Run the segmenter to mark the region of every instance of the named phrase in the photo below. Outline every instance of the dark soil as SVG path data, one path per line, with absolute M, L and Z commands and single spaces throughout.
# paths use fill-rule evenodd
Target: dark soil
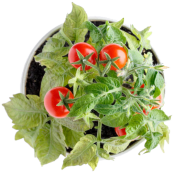
M 35 62 L 34 58 L 31 62 L 28 72 L 28 75 L 26 85 L 26 94 L 40 95 L 39 94 L 41 82 L 45 72 L 44 71 L 45 66 L 40 66 L 39 63 Z M 101 134 L 102 138 L 106 138 L 113 137 L 117 136 L 114 130 L 115 129 L 107 126 L 103 125 L 102 126 L 102 132 Z M 86 134 L 92 134 L 96 136 L 97 135 L 97 131 L 94 127 L 97 126 L 97 122 L 94 122 L 94 126 L 93 128 L 87 131 L 86 130 Z M 156 57 L 152 50 L 143 50 L 143 53 L 152 52 L 153 56 L 154 64 L 157 64 L 158 62 Z M 36 55 L 42 52 L 43 46 L 45 45 L 46 41 L 37 49 L 35 56 Z M 105 23 L 106 22 L 100 21 L 93 21 L 93 23 L 97 26 L 98 26 Z M 134 36 L 130 30 L 124 27 L 121 27 L 122 30 L 128 32 L 128 33 L 133 35 Z M 85 41 L 87 41 L 90 35 L 90 33 L 88 32 L 85 38 Z M 136 142 L 132 142 L 130 145 L 130 146 L 135 143 Z M 68 87 L 69 86 L 65 86 L 71 90 L 73 90 Z M 56 32 L 57 34 L 57 31 L 53 34 L 52 34 L 53 36 Z M 71 151 L 71 149 L 66 150 L 69 151 Z M 64 46 L 67 46 L 67 42 L 66 45 Z M 91 111 L 94 112 L 95 114 L 95 111 Z

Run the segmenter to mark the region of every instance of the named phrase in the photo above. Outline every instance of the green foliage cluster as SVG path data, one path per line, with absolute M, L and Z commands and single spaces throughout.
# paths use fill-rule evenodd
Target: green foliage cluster
M 3 105 L 9 116 L 14 124 L 13 128 L 17 130 L 15 140 L 23 139 L 35 150 L 35 154 L 40 161 L 42 165 L 49 163 L 57 159 L 61 154 L 66 157 L 66 148 L 70 147 L 73 149 L 64 160 L 62 168 L 69 166 L 88 164 L 95 170 L 100 157 L 108 160 L 112 159 L 110 153 L 118 154 L 126 149 L 132 140 L 146 139 L 144 153 L 151 152 L 159 143 L 163 151 L 163 149 L 165 139 L 168 143 L 169 133 L 169 129 L 163 122 L 171 119 L 160 109 L 150 109 L 157 104 L 156 97 L 164 93 L 165 82 L 162 73 L 164 65 L 153 65 L 152 55 L 149 51 L 146 55 L 142 55 L 142 49 L 151 49 L 150 42 L 148 38 L 151 33 L 149 27 L 139 32 L 132 24 L 131 31 L 135 36 L 128 34 L 120 29 L 123 24 L 124 19 L 114 23 L 107 22 L 99 27 L 88 21 L 87 15 L 83 8 L 77 5 L 73 4 L 72 12 L 68 15 L 60 31 L 48 39 L 41 53 L 35 56 L 35 61 L 46 67 L 44 76 L 41 83 L 40 96 L 17 94 L 8 102 Z M 107 69 L 103 69 L 97 64 L 98 69 L 93 68 L 83 73 L 78 68 L 77 70 L 68 62 L 67 55 L 72 45 L 72 41 L 75 43 L 84 42 L 85 36 L 88 30 L 90 31 L 90 36 L 88 43 L 95 47 L 98 53 L 106 44 L 115 43 L 122 45 L 126 50 L 128 54 L 128 61 L 126 65 L 122 70 L 114 71 Z M 65 85 L 73 86 L 73 91 L 76 100 L 67 117 L 62 119 L 53 118 L 45 111 L 43 100 L 47 91 L 58 86 L 67 86 Z M 101 128 L 102 124 L 111 127 L 115 127 L 126 128 L 126 136 L 114 137 L 106 139 L 101 138 Z M 97 133 L 97 137 L 90 134 L 85 134 L 86 131 L 93 127 L 93 121 L 98 121 Z M 99 116 L 92 113 L 92 109 L 98 112 Z M 142 113 L 144 108 L 149 114 Z M 133 81 L 127 77 L 133 76 Z M 66 41 L 70 46 L 65 47 Z M 100 143 L 103 143 L 103 148 L 100 147 Z M 126 84 L 133 88 L 127 88 Z M 128 48 L 124 45 L 128 43 Z M 144 84 L 144 88 L 139 87 Z M 96 79 L 96 83 L 92 82 Z

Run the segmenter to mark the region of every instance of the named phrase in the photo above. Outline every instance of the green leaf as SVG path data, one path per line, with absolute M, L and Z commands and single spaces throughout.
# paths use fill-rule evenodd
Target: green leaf
M 141 126 L 138 130 L 134 130 L 136 131 L 134 132 L 130 135 L 128 135 L 124 136 L 124 139 L 129 140 L 131 140 L 142 137 L 146 134 L 148 130 L 145 126 Z
M 141 40 L 141 36 L 139 30 L 133 25 L 135 24 L 131 24 L 130 28 L 131 28 L 132 33 L 140 40 Z
M 152 26 L 151 25 L 146 27 L 141 31 L 140 31 L 142 46 L 146 49 L 151 49 L 151 40 L 147 39 L 150 37 L 151 37 L 153 32 L 151 31 L 150 30 Z
M 142 64 L 144 60 L 144 58 L 138 50 L 129 50 L 129 53 L 128 54 L 132 62 L 134 62 L 134 64 Z
M 112 70 L 111 70 L 107 73 L 108 77 L 110 77 L 118 79 L 116 71 Z
M 160 89 L 156 87 L 155 89 L 153 98 L 154 98 L 158 97 L 161 93 Z
M 152 109 L 150 113 L 149 111 L 148 117 L 150 121 L 152 121 L 155 127 L 160 123 L 167 120 L 170 120 L 170 117 L 169 117 L 164 113 L 165 112 L 159 109 L 153 109 L 153 111 Z
M 157 73 L 155 78 L 155 82 L 154 82 L 156 87 L 160 89 L 161 90 L 164 86 L 165 83 L 164 80 L 163 76 L 159 73 Z
M 97 151 L 98 155 L 103 158 L 107 160 L 113 160 L 112 156 L 111 158 L 109 154 L 110 153 L 105 152 L 107 151 L 102 148 L 98 148 Z
M 126 137 L 131 137 L 129 136 L 136 135 L 134 134 L 140 130 L 140 129 L 144 124 L 144 120 L 142 115 L 141 114 L 137 114 L 135 115 L 130 118 L 129 123 L 125 130 L 126 132 Z
M 123 108 L 123 106 L 119 104 L 112 105 L 106 104 L 97 104 L 94 109 L 99 113 L 101 114 L 108 115 L 112 115 L 118 112 L 120 112 L 124 111 Z
M 101 119 L 101 122 L 105 125 L 111 127 L 119 127 L 124 125 L 128 123 L 128 119 L 126 115 L 126 113 L 121 113 L 119 112 L 113 115 L 107 115 Z
M 41 62 L 39 63 L 43 66 L 46 66 L 48 68 L 52 68 L 56 65 L 60 67 L 60 65 L 62 65 L 63 63 L 63 65 L 68 63 L 68 61 L 67 57 L 64 57 L 63 59 L 62 54 L 50 52 L 42 52 L 44 53 L 39 53 L 39 54 L 35 56 L 35 61 L 37 62 Z M 65 54 L 67 54 L 70 48 L 67 48 Z
M 61 31 L 60 29 L 57 33 L 52 36 L 52 38 L 58 39 L 60 42 L 61 43 L 62 41 L 62 44 L 60 44 L 60 48 L 62 45 L 63 47 L 65 43 L 65 39 L 62 35 L 60 31 Z
M 161 133 L 157 132 L 152 132 L 152 134 L 150 133 L 145 137 L 147 141 L 146 140 L 145 147 L 146 149 L 147 147 L 148 152 L 149 152 L 156 147 L 157 147 L 158 143 L 159 144 Z
M 151 49 L 150 41 L 147 39 L 151 34 L 151 32 L 149 32 L 150 27 L 148 27 L 141 31 L 139 31 L 135 28 L 133 27 L 135 26 L 131 25 L 131 30 L 133 34 L 137 36 L 137 37 L 140 41 L 140 45 L 141 44 L 143 48 L 147 49 Z
M 41 83 L 40 94 L 41 100 L 44 100 L 44 98 L 47 92 L 51 89 L 58 86 L 66 86 L 68 83 L 69 79 L 71 79 L 70 72 L 72 72 L 72 74 L 75 74 L 75 69 L 71 67 L 69 67 L 66 71 L 66 64 L 65 66 L 65 71 L 64 69 L 63 71 L 64 67 L 60 68 L 62 67 L 58 68 L 57 66 L 53 67 L 53 69 L 45 69 L 45 73 Z
M 93 23 L 89 21 L 85 21 L 80 27 L 82 29 L 87 28 L 90 32 L 90 36 L 92 40 L 93 44 L 94 43 L 101 41 L 102 37 L 102 34 L 98 27 L 96 27 Z
M 120 81 L 119 83 L 118 79 L 110 77 L 98 77 L 100 76 L 96 77 L 97 82 L 103 83 L 104 84 L 108 86 L 109 90 L 110 90 L 120 87 Z
M 145 79 L 146 80 L 146 84 L 147 88 L 149 88 L 153 85 L 154 85 L 156 74 L 157 76 L 157 71 L 156 71 L 153 69 L 148 69 L 147 72 Z
M 87 14 L 86 13 L 83 8 L 73 3 L 72 4 L 72 11 L 71 13 L 67 15 L 66 19 L 63 25 L 63 30 L 65 34 L 71 41 L 75 41 L 76 43 L 80 42 L 84 42 L 84 39 L 87 32 L 87 29 L 79 29 L 79 28 L 82 24 L 84 22 L 88 20 Z
M 96 81 L 104 84 L 108 86 L 109 90 L 112 90 L 120 87 L 120 83 L 118 79 L 110 77 L 96 77 Z M 121 96 L 121 92 L 115 92 L 113 93 L 112 93 L 114 97 L 115 98 L 119 98 Z
M 76 94 L 75 98 L 78 98 L 84 95 L 85 95 L 84 88 L 85 87 L 79 87 Z
M 47 123 L 40 129 L 39 134 L 36 140 L 35 151 L 36 156 L 37 156 L 41 163 L 41 165 L 43 165 L 51 162 L 56 160 L 60 155 L 61 154 L 65 156 L 66 155 L 66 151 L 65 147 L 66 145 L 64 140 L 65 140 L 64 134 L 63 133 L 62 126 L 54 121 L 53 119 L 51 122 L 51 125 L 47 124 Z
M 88 86 L 85 87 L 85 92 L 88 93 L 99 94 L 103 94 L 103 93 L 108 91 L 109 90 L 107 86 L 107 85 L 100 83 L 96 83 L 92 84 Z
M 137 77 L 136 81 L 134 85 L 134 89 L 135 87 L 134 92 L 136 90 L 137 91 L 138 87 L 139 89 L 142 84 L 143 84 L 144 70 L 138 70 L 137 73 Z
M 75 117 L 81 115 L 81 114 L 90 112 L 98 102 L 98 99 L 92 94 L 88 94 L 86 95 L 85 95 L 81 97 L 76 101 L 71 109 L 70 113 L 66 116 L 69 117 Z
M 18 140 L 24 138 L 25 142 L 29 144 L 30 146 L 34 148 L 36 139 L 39 133 L 40 126 L 36 127 L 28 129 L 23 129 L 18 131 L 15 136 L 15 140 Z
M 89 82 L 93 82 L 93 80 L 97 77 L 95 76 L 99 75 L 99 73 L 96 69 L 92 68 L 86 71 L 89 75 L 88 74 L 87 81 Z M 101 69 L 105 68 L 101 65 L 99 65 L 99 68 Z
M 58 48 L 58 49 L 54 51 L 54 53 L 60 56 L 66 56 L 68 53 L 71 47 L 60 47 L 62 48 Z
M 47 113 L 44 107 L 43 103 L 38 96 L 34 95 L 27 95 L 28 99 L 22 94 L 16 94 L 12 99 L 11 97 L 11 101 L 7 102 L 8 103 L 3 104 L 8 115 L 12 120 L 15 125 L 19 125 L 21 129 L 25 129 L 32 128 L 38 126 L 46 117 L 47 119 Z
M 90 162 L 96 154 L 97 147 L 94 143 L 96 142 L 96 137 L 92 135 L 85 135 L 87 136 L 82 137 L 79 142 L 78 141 L 74 148 L 68 156 L 64 159 L 62 169 L 63 169 L 69 166 L 73 166 L 86 164 Z
M 89 44 L 93 46 L 96 50 L 98 54 L 99 54 L 105 43 L 103 39 L 102 40 L 95 43 L 92 42 L 92 39 L 91 36 L 87 42 Z M 90 70 L 91 70 L 91 69 L 90 68 Z
M 121 45 L 126 43 L 126 39 L 122 33 L 118 28 L 111 26 L 107 24 L 101 29 L 103 36 L 103 37 L 106 43 L 116 43 Z
M 80 139 L 80 138 L 84 136 L 83 132 L 78 132 L 73 130 L 66 127 L 63 127 L 63 131 L 65 138 L 66 145 L 71 148 L 73 148 L 75 145 Z
M 65 41 L 62 37 L 62 39 L 57 39 L 52 37 L 51 39 L 50 37 L 44 46 L 42 50 L 42 52 L 54 52 L 59 48 L 60 48 L 64 47 Z
M 103 147 L 109 154 L 109 152 L 112 153 L 117 154 L 123 151 L 127 148 L 131 141 L 127 140 L 124 140 L 112 138 L 110 139 L 105 140 L 104 139 L 105 143 Z
M 89 163 L 88 161 L 88 165 L 92 168 L 93 172 L 97 166 L 99 159 L 99 157 L 95 155 Z
M 140 43 L 139 45 L 139 40 L 135 39 L 137 38 L 133 36 L 126 32 L 122 31 L 123 35 L 125 36 L 128 43 L 130 49 L 133 50 L 135 50 L 139 47 Z
M 111 23 L 109 25 L 114 27 L 120 29 L 124 22 L 124 18 L 121 19 L 121 20 L 117 22 Z
M 99 116 L 98 118 L 95 114 L 88 112 L 89 113 L 84 113 L 75 118 L 75 120 L 78 120 L 83 118 L 87 125 L 90 127 L 91 122 L 90 118 L 91 119 L 99 120 Z
M 107 85 L 100 83 L 96 83 L 89 85 L 85 87 L 85 92 L 89 94 L 90 93 L 94 94 L 96 96 L 96 100 L 98 104 L 111 104 L 114 100 L 113 95 L 111 93 L 107 93 L 109 90 Z
M 39 63 L 43 66 L 48 66 L 46 67 L 51 68 L 56 64 L 58 64 L 59 66 L 60 61 L 63 61 L 63 58 L 61 56 L 51 52 L 44 52 L 42 53 L 41 53 L 35 56 L 35 61 L 37 62 L 41 62 Z
M 90 126 L 89 128 L 83 119 L 82 119 L 75 121 L 75 118 L 73 117 L 67 117 L 65 118 L 60 118 L 62 119 L 55 118 L 55 121 L 64 126 L 72 130 L 79 132 L 83 132 L 92 128 L 93 127 L 93 123 L 91 121 Z
M 51 89 L 58 86 L 66 86 L 68 83 L 69 79 L 71 79 L 74 74 L 75 76 L 75 70 L 77 69 L 73 68 L 68 62 L 64 64 L 60 64 L 59 66 L 56 65 L 50 69 L 46 68 L 45 71 L 45 73 L 41 83 L 40 94 L 41 99 L 44 100 L 45 94 Z
M 162 135 L 160 138 L 159 144 L 163 152 L 164 152 L 164 142 L 165 140 L 168 144 L 169 142 L 169 135 L 170 131 L 167 125 L 166 126 L 163 122 L 159 124 L 157 128 L 157 131 L 161 133 Z

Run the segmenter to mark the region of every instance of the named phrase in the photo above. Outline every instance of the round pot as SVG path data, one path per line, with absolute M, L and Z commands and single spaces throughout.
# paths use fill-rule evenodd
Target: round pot
M 51 36 L 55 33 L 61 28 L 62 24 L 60 24 L 51 30 L 44 36 L 40 39 L 40 40 L 35 46 L 31 52 L 28 58 L 24 67 L 22 76 L 20 89 L 21 93 L 25 94 L 26 96 L 26 86 L 28 74 L 28 72 L 31 62 L 32 61 L 34 56 L 35 56 L 36 52 L 45 41 Z M 138 145 L 143 142 L 143 139 L 136 141 L 130 145 L 129 146 L 126 150 L 118 154 L 114 154 L 111 156 L 118 156 L 122 155 L 127 152 L 132 150 L 133 149 Z M 116 20 L 104 18 L 98 17 L 92 17 L 88 19 L 91 21 L 105 21 L 107 20 L 111 22 L 116 22 Z M 151 50 L 156 58 L 156 62 L 159 63 L 161 63 L 160 62 L 154 50 L 152 48 Z M 122 26 L 128 29 L 129 29 L 129 27 L 125 25 Z

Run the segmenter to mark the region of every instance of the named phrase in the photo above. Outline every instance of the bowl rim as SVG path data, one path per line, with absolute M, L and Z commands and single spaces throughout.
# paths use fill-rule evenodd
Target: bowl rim
M 63 24 L 59 24 L 59 25 L 55 27 L 52 29 L 42 37 L 34 47 L 30 53 L 24 66 L 22 75 L 21 79 L 20 92 L 26 95 L 26 84 L 28 73 L 28 69 L 29 71 L 30 64 L 38 48 L 53 34 L 61 28 Z M 118 154 L 112 154 L 111 157 L 117 157 L 122 155 L 134 149 L 135 148 L 145 140 L 143 139 L 141 139 L 132 144 L 130 147 L 123 151 Z M 117 22 L 117 20 L 115 19 L 107 18 L 105 17 L 95 16 L 93 17 L 89 17 L 88 20 L 93 21 L 105 21 L 107 20 L 111 22 Z M 160 60 L 159 60 L 157 55 L 153 48 L 151 46 L 151 49 L 154 54 L 156 58 L 158 63 L 160 63 Z M 128 25 L 124 24 L 124 27 L 129 29 Z

